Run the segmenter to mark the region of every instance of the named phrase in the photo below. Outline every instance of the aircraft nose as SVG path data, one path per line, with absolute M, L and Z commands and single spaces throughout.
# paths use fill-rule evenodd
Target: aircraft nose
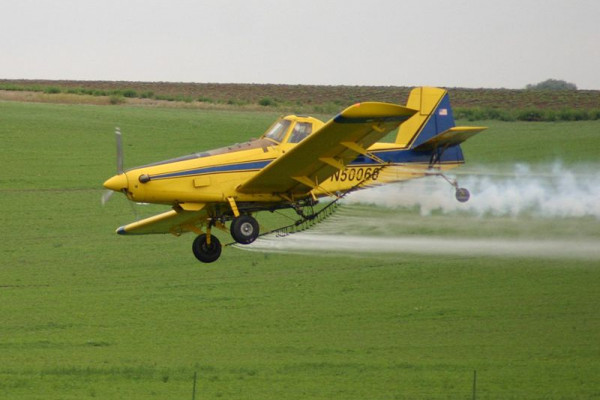
M 110 178 L 104 182 L 103 186 L 108 189 L 118 192 L 128 188 L 128 181 L 127 177 L 125 173 L 121 173 L 123 174 L 116 175 Z

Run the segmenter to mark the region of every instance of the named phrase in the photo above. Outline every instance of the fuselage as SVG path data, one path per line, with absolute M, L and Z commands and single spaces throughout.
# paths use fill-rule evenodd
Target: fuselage
M 262 202 L 280 202 L 287 197 L 280 193 L 244 193 L 237 190 L 240 185 L 254 176 L 262 169 L 297 145 L 303 138 L 297 137 L 298 127 L 302 126 L 305 136 L 318 130 L 324 123 L 314 118 L 306 117 L 288 116 L 280 120 L 285 122 L 283 132 L 269 135 L 273 127 L 259 139 L 227 147 L 194 154 L 130 169 L 108 180 L 104 185 L 110 189 L 125 192 L 129 199 L 138 202 L 167 204 L 174 205 L 184 203 L 213 203 L 226 202 L 229 197 L 243 203 Z M 312 196 L 320 197 L 346 191 L 359 185 L 362 187 L 411 179 L 426 175 L 429 171 L 431 154 L 412 150 L 394 143 L 376 143 L 367 150 L 376 157 L 360 155 L 344 169 L 336 173 L 303 197 Z M 455 167 L 463 163 L 463 156 L 459 146 L 455 146 L 444 152 L 442 160 L 438 163 L 438 167 L 445 170 Z

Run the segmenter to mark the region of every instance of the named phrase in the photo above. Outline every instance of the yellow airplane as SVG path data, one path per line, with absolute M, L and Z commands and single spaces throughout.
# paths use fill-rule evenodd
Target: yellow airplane
M 302 210 L 316 204 L 319 198 L 329 196 L 338 198 L 351 190 L 432 175 L 442 175 L 444 171 L 465 163 L 460 144 L 486 127 L 456 127 L 447 91 L 439 88 L 422 87 L 411 90 L 406 106 L 376 102 L 364 102 L 350 106 L 325 123 L 315 118 L 290 115 L 277 120 L 259 139 L 134 168 L 123 171 L 120 134 L 117 130 L 117 174 L 106 181 L 103 186 L 115 192 L 122 192 L 133 202 L 166 204 L 172 206 L 169 211 L 117 228 L 117 234 L 128 235 L 170 233 L 176 236 L 189 232 L 198 234 L 193 243 L 193 253 L 199 261 L 208 263 L 218 259 L 222 249 L 219 239 L 210 233 L 213 228 L 226 229 L 225 224 L 230 222 L 229 230 L 236 243 L 251 244 L 259 236 L 259 224 L 252 215 L 260 211 L 293 208 L 301 217 L 310 218 Z M 456 200 L 467 201 L 470 195 L 454 181 L 447 179 L 456 189 Z M 397 128 L 395 143 L 377 142 Z M 104 195 L 103 202 L 110 196 Z

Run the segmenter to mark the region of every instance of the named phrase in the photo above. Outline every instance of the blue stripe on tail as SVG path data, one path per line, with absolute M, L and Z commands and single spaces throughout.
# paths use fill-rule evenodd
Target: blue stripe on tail
M 455 126 L 455 122 L 448 94 L 447 92 L 442 98 L 435 109 L 414 141 L 411 147 L 413 148 L 421 144 L 435 136 Z

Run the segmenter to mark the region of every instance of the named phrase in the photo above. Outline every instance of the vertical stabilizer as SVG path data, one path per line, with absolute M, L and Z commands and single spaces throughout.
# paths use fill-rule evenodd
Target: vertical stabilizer
M 431 87 L 419 87 L 411 90 L 406 106 L 420 111 L 400 126 L 395 142 L 401 146 L 413 148 L 423 143 L 437 135 L 455 126 L 454 118 L 447 91 L 443 89 Z

